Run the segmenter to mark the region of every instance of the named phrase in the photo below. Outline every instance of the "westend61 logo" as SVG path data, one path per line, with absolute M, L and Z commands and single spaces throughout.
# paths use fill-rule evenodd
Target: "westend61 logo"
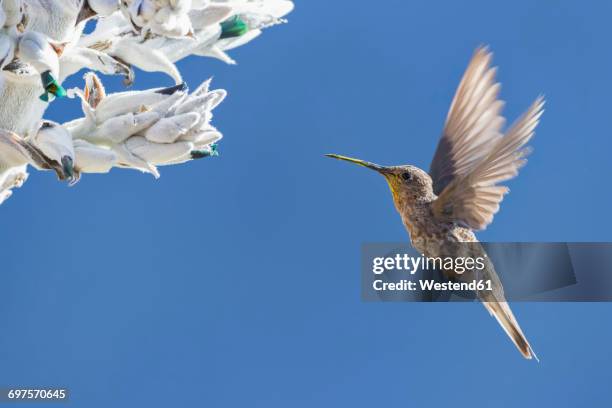
M 435 279 L 401 279 L 387 282 L 379 278 L 372 280 L 372 288 L 376 291 L 489 291 L 494 289 L 490 279 L 473 278 L 482 275 L 478 272 L 484 271 L 486 267 L 486 260 L 484 256 L 478 257 L 437 257 L 413 256 L 406 253 L 383 257 L 373 257 L 371 270 L 374 275 L 380 275 L 390 272 L 401 272 L 406 273 L 413 277 L 418 271 L 429 270 L 450 271 L 454 274 L 460 276 L 468 272 L 470 277 L 465 276 L 466 280 L 458 282 L 447 281 L 441 282 Z

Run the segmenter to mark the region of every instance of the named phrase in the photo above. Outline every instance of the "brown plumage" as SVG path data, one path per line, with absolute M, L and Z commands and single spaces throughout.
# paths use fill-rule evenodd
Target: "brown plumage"
M 476 257 L 485 253 L 472 231 L 483 229 L 491 223 L 507 190 L 501 183 L 516 176 L 520 168 L 525 164 L 529 149 L 525 146 L 531 138 L 543 112 L 544 101 L 540 96 L 521 117 L 503 134 L 505 120 L 501 115 L 504 103 L 498 99 L 500 84 L 495 81 L 496 68 L 491 68 L 492 54 L 484 47 L 477 49 L 467 69 L 451 104 L 444 129 L 428 173 L 411 165 L 387 167 L 338 155 L 327 156 L 355 163 L 372 169 L 383 175 L 389 184 L 396 207 L 409 234 L 413 247 L 426 256 L 435 257 L 458 256 L 458 251 L 469 252 L 469 256 Z M 505 299 L 502 285 L 491 262 L 487 262 L 484 274 L 493 281 L 494 291 L 477 293 L 485 308 L 494 316 L 525 358 L 531 359 L 535 355 Z M 458 277 L 453 271 L 443 271 L 450 277 Z M 473 242 L 473 245 L 455 245 L 459 242 Z

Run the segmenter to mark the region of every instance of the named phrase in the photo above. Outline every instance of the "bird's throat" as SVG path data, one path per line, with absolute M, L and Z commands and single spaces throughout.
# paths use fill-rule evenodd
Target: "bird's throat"
M 424 234 L 427 235 L 431 226 L 428 224 L 432 222 L 431 201 L 426 199 L 418 200 L 411 196 L 406 192 L 397 193 L 390 184 L 395 206 L 410 237 L 410 240 L 414 243 L 416 239 Z

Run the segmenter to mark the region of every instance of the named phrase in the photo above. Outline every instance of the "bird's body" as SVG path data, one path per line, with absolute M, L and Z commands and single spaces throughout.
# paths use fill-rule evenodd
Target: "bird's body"
M 412 246 L 421 253 L 429 257 L 446 256 L 443 249 L 446 243 L 451 244 L 462 242 L 478 242 L 476 236 L 470 229 L 453 224 L 443 223 L 436 220 L 433 216 L 431 203 L 420 203 L 407 212 L 405 208 L 400 214 L 404 225 L 409 235 Z
M 443 133 L 431 166 L 429 173 L 410 165 L 387 167 L 338 155 L 327 155 L 333 158 L 349 161 L 376 171 L 384 176 L 390 187 L 395 206 L 409 235 L 412 246 L 427 258 L 455 258 L 459 257 L 484 258 L 485 269 L 477 271 L 480 278 L 491 281 L 492 290 L 477 291 L 477 295 L 487 309 L 497 320 L 525 358 L 531 359 L 535 355 L 505 299 L 503 288 L 492 263 L 487 257 L 483 247 L 479 244 L 474 231 L 484 229 L 491 221 L 508 189 L 498 184 L 517 175 L 529 151 L 525 146 L 533 135 L 543 110 L 543 101 L 540 97 L 522 117 L 503 134 L 502 128 L 505 121 L 501 114 L 503 102 L 497 99 L 500 87 L 495 81 L 496 69 L 490 67 L 491 55 L 485 48 L 479 48 L 474 55 L 459 86 L 449 112 Z M 475 272 L 460 273 L 445 268 L 442 272 L 450 279 L 470 280 Z
M 395 206 L 409 235 L 412 246 L 425 255 L 432 257 L 441 256 L 441 245 L 445 242 L 453 243 L 460 242 L 478 242 L 472 230 L 456 223 L 437 220 L 434 214 L 434 204 L 438 197 L 433 191 L 431 179 L 425 172 L 415 167 L 410 166 L 412 172 L 419 175 L 419 179 L 425 180 L 418 194 L 391 186 Z M 397 171 L 402 171 L 402 167 L 397 167 Z
M 457 224 L 439 221 L 434 217 L 433 204 L 437 197 L 433 195 L 422 201 L 410 204 L 406 203 L 396 204 L 405 227 L 408 232 L 412 246 L 420 253 L 429 258 L 455 258 L 462 257 L 472 259 L 485 258 L 485 268 L 478 272 L 480 278 L 491 282 L 492 291 L 481 291 L 477 293 L 478 297 L 489 311 L 497 320 L 517 347 L 526 358 L 530 358 L 535 355 L 506 301 L 502 284 L 498 277 L 493 264 L 487 257 L 474 232 L 470 229 Z M 462 279 L 469 281 L 474 278 L 474 274 L 458 274 L 453 270 L 443 270 L 442 272 L 450 279 Z

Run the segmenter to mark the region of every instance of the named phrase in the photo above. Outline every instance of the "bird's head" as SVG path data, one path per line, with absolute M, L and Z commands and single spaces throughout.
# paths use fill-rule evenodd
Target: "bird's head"
M 434 197 L 431 177 L 424 171 L 417 167 L 411 165 L 393 166 L 383 166 L 362 160 L 334 154 L 327 154 L 326 156 L 336 159 L 350 162 L 367 168 L 375 171 L 384 176 L 391 190 L 395 204 L 399 208 L 403 207 L 407 204 L 411 204 L 423 200 L 427 200 Z

